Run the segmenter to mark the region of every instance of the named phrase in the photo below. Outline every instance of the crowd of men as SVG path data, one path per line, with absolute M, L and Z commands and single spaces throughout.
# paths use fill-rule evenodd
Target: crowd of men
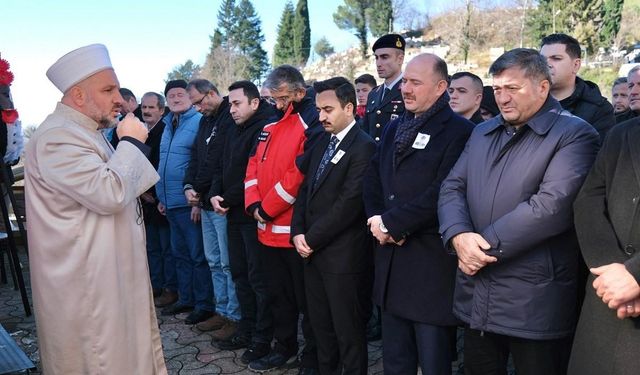
M 39 128 L 26 149 L 26 188 L 33 289 L 43 368 L 46 373 L 166 373 L 154 310 L 210 333 L 215 347 L 225 350 L 244 349 L 241 359 L 255 373 L 298 364 L 300 374 L 368 374 L 367 338 L 382 337 L 384 374 L 451 374 L 458 326 L 464 330 L 464 370 L 466 374 L 506 374 L 509 357 L 518 374 L 640 374 L 640 361 L 635 353 L 640 344 L 640 255 L 635 254 L 640 232 L 640 120 L 640 66 L 613 84 L 613 107 L 595 85 L 580 78 L 580 44 L 567 34 L 553 34 L 542 39 L 540 51 L 520 48 L 503 53 L 490 67 L 491 86 L 469 71 L 450 75 L 446 61 L 432 54 L 419 54 L 405 64 L 405 39 L 395 33 L 380 38 L 372 45 L 380 84 L 368 73 L 351 82 L 342 76 L 308 84 L 297 68 L 286 65 L 273 68 L 260 89 L 250 81 L 236 81 L 222 92 L 206 79 L 168 81 L 163 94 L 146 92 L 138 105 L 133 92 L 120 88 L 104 45 L 92 45 L 70 52 L 55 63 L 46 74 L 64 95 L 56 110 Z M 305 341 L 302 349 L 298 341 L 299 325 Z

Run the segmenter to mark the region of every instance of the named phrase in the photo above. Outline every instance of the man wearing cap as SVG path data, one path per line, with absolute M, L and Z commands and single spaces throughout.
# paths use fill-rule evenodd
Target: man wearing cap
M 64 95 L 54 111 L 37 129 L 27 146 L 25 161 L 26 205 L 32 288 L 43 374 L 166 374 L 159 332 L 154 309 L 146 257 L 144 227 L 136 198 L 158 181 L 158 175 L 145 155 L 149 148 L 143 143 L 147 137 L 147 128 L 130 113 L 118 125 L 117 131 L 122 141 L 114 151 L 99 130 L 116 125 L 123 99 L 118 91 L 119 83 L 111 64 L 106 47 L 98 43 L 77 49 L 63 56 L 48 69 L 47 76 Z
M 158 168 L 160 179 L 156 187 L 160 211 L 165 213 L 170 224 L 172 253 L 176 261 L 179 298 L 177 302 L 163 310 L 162 315 L 172 315 L 192 311 L 185 319 L 186 324 L 196 324 L 213 317 L 213 288 L 210 270 L 204 254 L 203 241 L 200 222 L 201 208 L 197 202 L 193 204 L 187 200 L 185 193 L 184 179 L 192 154 L 202 115 L 192 105 L 187 90 L 187 82 L 183 80 L 172 80 L 167 83 L 164 91 L 170 111 L 163 119 L 165 126 L 160 145 L 160 160 Z
M 404 104 L 400 90 L 400 85 L 402 77 L 402 66 L 404 59 L 404 52 L 406 44 L 404 38 L 397 34 L 388 34 L 379 38 L 374 44 L 372 48 L 375 56 L 376 63 L 376 67 L 379 77 L 384 79 L 384 83 L 378 86 L 368 94 L 367 107 L 361 126 L 363 130 L 366 132 L 378 143 L 382 136 L 383 127 L 389 122 L 398 118 L 404 113 L 405 109 Z

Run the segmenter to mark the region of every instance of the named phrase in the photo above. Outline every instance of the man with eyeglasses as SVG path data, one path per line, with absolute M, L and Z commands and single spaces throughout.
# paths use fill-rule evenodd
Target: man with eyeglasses
M 314 100 L 308 97 L 303 76 L 296 68 L 283 64 L 272 71 L 264 83 L 275 100 L 277 109 L 285 112 L 278 122 L 266 125 L 259 135 L 254 155 L 249 160 L 245 181 L 245 205 L 247 213 L 257 220 L 257 233 L 267 270 L 267 277 L 273 315 L 275 345 L 269 354 L 250 363 L 249 368 L 255 371 L 262 372 L 281 367 L 299 352 L 297 339 L 299 314 L 303 314 L 302 327 L 306 345 L 301 354 L 300 374 L 317 374 L 317 361 L 315 343 L 306 312 L 306 302 L 304 290 L 303 263 L 290 241 L 291 223 L 294 203 L 304 176 L 304 164 L 309 164 L 301 158 L 308 147 L 304 144 L 316 129 L 322 132 Z
M 227 97 L 222 97 L 214 84 L 205 79 L 196 79 L 189 82 L 186 89 L 190 100 L 195 109 L 203 115 L 200 121 L 194 145 L 191 151 L 191 158 L 183 183 L 184 194 L 189 204 L 195 207 L 201 207 L 201 225 L 205 258 L 208 263 L 214 288 L 215 308 L 216 314 L 196 325 L 200 331 L 213 331 L 212 336 L 218 340 L 226 340 L 234 334 L 237 328 L 237 323 L 240 319 L 240 310 L 231 275 L 228 257 L 227 236 L 227 217 L 215 213 L 211 204 L 206 197 L 210 187 L 213 174 L 212 167 L 216 160 L 212 145 L 215 138 L 224 129 L 233 124 L 233 120 L 229 112 L 230 106 Z
M 171 112 L 163 118 L 165 126 L 160 145 L 160 160 L 158 170 L 161 178 L 155 189 L 160 202 L 158 206 L 161 213 L 165 213 L 170 224 L 172 252 L 176 262 L 179 298 L 177 302 L 163 310 L 162 315 L 172 315 L 191 311 L 184 321 L 188 324 L 196 324 L 213 316 L 213 295 L 211 276 L 204 254 L 202 235 L 200 225 L 200 207 L 189 202 L 184 193 L 183 181 L 192 155 L 191 151 L 195 141 L 202 115 L 193 107 L 186 90 L 187 82 L 183 80 L 173 80 L 168 82 L 164 92 Z

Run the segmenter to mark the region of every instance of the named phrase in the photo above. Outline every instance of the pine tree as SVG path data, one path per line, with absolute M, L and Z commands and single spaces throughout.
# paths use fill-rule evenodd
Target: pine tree
M 329 55 L 334 53 L 334 49 L 326 37 L 323 37 L 317 41 L 314 48 L 315 52 L 322 58 L 326 58 Z
M 624 4 L 624 0 L 605 0 L 603 26 L 600 35 L 601 43 L 605 46 L 611 46 L 619 32 L 622 20 L 622 13 Z
M 198 75 L 200 71 L 200 65 L 194 64 L 192 60 L 189 59 L 183 64 L 175 67 L 167 76 L 166 82 L 173 80 L 182 79 L 186 81 L 190 81 L 190 80 Z
M 293 6 L 290 0 L 285 5 L 277 31 L 277 40 L 274 48 L 273 65 L 276 66 L 284 64 L 295 64 L 296 58 L 295 47 L 294 23 L 295 15 Z
M 360 42 L 361 54 L 363 58 L 366 58 L 368 54 L 367 27 L 366 10 L 370 5 L 370 0 L 345 0 L 343 5 L 338 6 L 337 10 L 333 15 L 334 22 L 340 29 L 352 31 Z
M 293 28 L 294 30 L 294 50 L 296 63 L 301 66 L 305 65 L 309 57 L 311 47 L 310 34 L 309 13 L 307 0 L 298 0 L 296 8 Z
M 236 15 L 241 15 L 238 19 L 237 26 L 234 31 L 236 41 L 240 54 L 249 60 L 249 79 L 259 81 L 269 68 L 267 53 L 262 47 L 262 43 L 265 39 L 261 29 L 261 21 L 254 8 L 250 0 L 241 0 L 236 10 Z
M 222 45 L 225 48 L 231 48 L 235 43 L 235 33 L 238 21 L 238 16 L 235 0 L 223 0 L 218 11 L 217 18 L 217 23 L 218 25 L 214 32 L 214 36 L 211 37 L 212 43 L 212 50 Z
M 367 10 L 367 17 L 370 33 L 377 38 L 389 33 L 392 28 L 393 20 L 393 13 L 392 0 L 370 0 L 370 6 Z

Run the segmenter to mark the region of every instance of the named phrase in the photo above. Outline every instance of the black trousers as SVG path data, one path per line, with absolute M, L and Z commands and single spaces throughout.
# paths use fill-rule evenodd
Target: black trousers
M 567 338 L 552 340 L 530 340 L 491 333 L 465 328 L 464 339 L 464 367 L 466 375 L 506 375 L 508 358 L 511 353 L 517 375 L 559 375 L 566 374 L 571 341 Z
M 257 237 L 256 223 L 237 223 L 229 222 L 227 226 L 229 259 L 232 278 L 235 284 L 237 296 L 241 311 L 241 319 L 239 325 L 239 333 L 252 337 L 253 342 L 270 344 L 273 336 L 273 321 L 270 306 L 267 275 L 263 252 Z
M 369 273 L 337 274 L 321 272 L 312 262 L 304 265 L 305 287 L 311 325 L 316 338 L 319 367 L 321 375 L 339 374 L 348 375 L 366 375 L 368 368 L 368 359 L 366 333 L 366 327 L 371 309 L 371 283 Z
M 455 337 L 455 326 L 438 326 L 406 319 L 389 312 L 382 310 L 382 319 L 383 365 L 385 375 L 397 375 L 416 374 L 419 365 L 423 375 L 451 375 L 452 368 L 451 364 L 452 354 L 450 341 Z
M 303 268 L 303 260 L 294 248 L 278 248 L 261 245 L 267 270 L 269 283 L 269 293 L 271 300 L 271 310 L 273 315 L 275 344 L 273 350 L 288 355 L 296 354 L 298 350 L 298 325 L 299 315 L 302 314 L 302 328 L 305 344 L 302 354 L 300 367 L 317 368 L 317 357 L 315 340 L 310 326 L 306 303 Z

